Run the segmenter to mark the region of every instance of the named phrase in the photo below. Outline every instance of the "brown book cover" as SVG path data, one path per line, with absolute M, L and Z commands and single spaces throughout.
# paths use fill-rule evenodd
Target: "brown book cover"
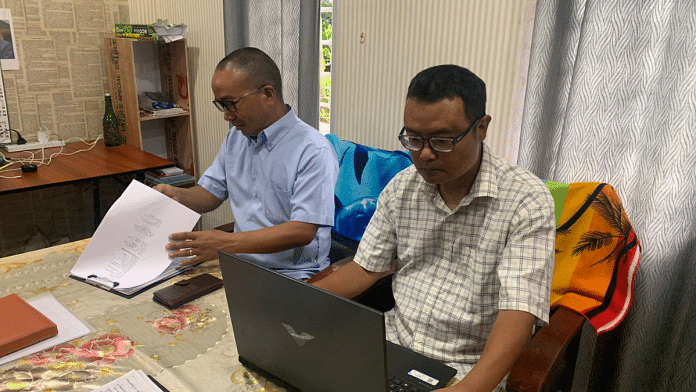
M 58 331 L 56 324 L 25 301 L 16 294 L 12 294 L 5 297 L 0 298 L 0 357 L 30 346 L 57 335 Z

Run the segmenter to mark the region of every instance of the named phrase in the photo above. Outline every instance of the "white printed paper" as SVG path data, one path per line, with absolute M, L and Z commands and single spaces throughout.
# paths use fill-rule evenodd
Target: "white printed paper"
M 171 260 L 165 247 L 169 241 L 168 237 L 171 233 L 189 231 L 193 229 L 200 215 L 161 193 L 139 182 L 134 180 L 108 211 L 86 248 L 71 271 L 72 275 L 85 279 L 91 279 L 106 284 L 110 283 L 120 289 L 132 288 L 154 280 L 170 266 L 177 265 L 181 259 Z
M 145 374 L 142 370 L 131 370 L 131 371 L 117 379 L 97 389 L 93 390 L 93 392 L 162 392 L 162 390 L 153 383 Z

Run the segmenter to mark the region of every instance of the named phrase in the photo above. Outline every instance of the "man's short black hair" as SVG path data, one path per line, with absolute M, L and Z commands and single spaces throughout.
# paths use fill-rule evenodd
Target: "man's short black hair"
M 280 72 L 278 67 L 271 57 L 261 50 L 253 47 L 246 47 L 235 50 L 223 58 L 216 67 L 216 71 L 226 69 L 231 70 L 233 69 L 241 73 L 247 81 L 251 84 L 250 88 L 257 87 L 264 85 L 272 85 L 282 100 L 282 81 Z
M 426 103 L 434 103 L 446 98 L 460 97 L 463 101 L 466 115 L 471 122 L 485 115 L 486 95 L 485 82 L 468 69 L 455 65 L 438 65 L 419 72 L 412 80 L 408 88 L 407 99 L 412 99 Z

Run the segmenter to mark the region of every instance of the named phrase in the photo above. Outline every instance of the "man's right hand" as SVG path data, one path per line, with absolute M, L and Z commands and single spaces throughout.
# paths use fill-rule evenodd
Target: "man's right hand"
M 374 272 L 366 270 L 354 261 L 350 261 L 341 267 L 335 270 L 322 279 L 314 282 L 312 284 L 323 289 L 346 298 L 351 299 L 362 293 L 383 277 L 394 271 L 378 272 Z

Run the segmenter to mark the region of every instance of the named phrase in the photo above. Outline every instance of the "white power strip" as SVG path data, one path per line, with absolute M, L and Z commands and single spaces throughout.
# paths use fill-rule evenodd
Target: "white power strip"
M 49 141 L 45 143 L 35 142 L 28 142 L 24 144 L 19 145 L 15 144 L 6 145 L 4 146 L 5 150 L 9 152 L 13 152 L 46 148 L 60 147 L 65 145 L 64 141 Z

